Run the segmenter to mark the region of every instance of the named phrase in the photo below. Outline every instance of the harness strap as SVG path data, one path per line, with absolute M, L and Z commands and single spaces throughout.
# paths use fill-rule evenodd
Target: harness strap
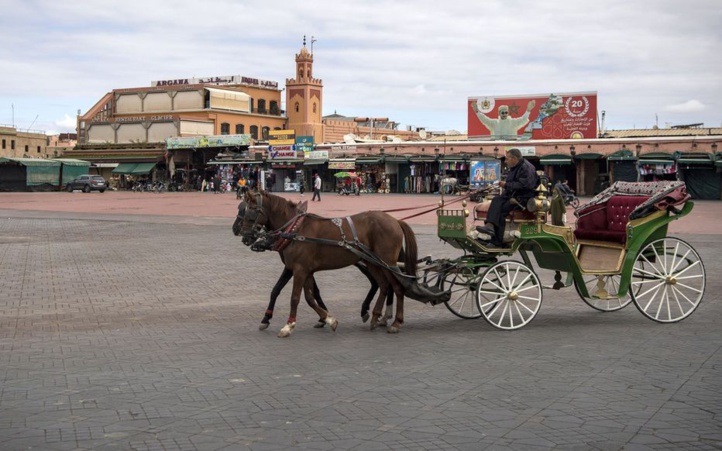
M 353 238 L 355 243 L 360 243 L 355 226 L 350 216 L 347 216 L 346 219 L 352 232 Z

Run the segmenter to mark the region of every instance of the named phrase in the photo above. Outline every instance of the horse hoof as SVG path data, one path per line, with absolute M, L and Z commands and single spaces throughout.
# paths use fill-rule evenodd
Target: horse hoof
M 281 330 L 278 335 L 278 337 L 284 338 L 290 336 L 294 328 L 296 323 L 295 322 L 293 323 L 287 323 Z
M 368 313 L 362 315 L 362 322 L 364 322 L 364 323 L 368 321 L 370 316 Z
M 324 327 L 326 323 L 322 320 L 320 320 L 312 327 L 317 328 L 322 328 Z
M 370 326 L 370 330 L 375 330 L 378 326 L 378 322 L 375 318 L 371 320 Z
M 259 326 L 259 330 L 264 330 L 268 328 L 269 326 L 269 324 L 267 323 L 261 323 Z
M 392 326 L 387 329 L 387 333 L 391 334 L 395 334 L 400 332 L 399 328 L 394 326 Z
M 381 317 L 378 322 L 379 325 L 384 327 L 387 326 L 387 318 L 385 317 Z
M 338 320 L 332 317 L 327 317 L 326 321 L 330 326 L 333 332 L 334 331 L 335 332 L 338 326 Z

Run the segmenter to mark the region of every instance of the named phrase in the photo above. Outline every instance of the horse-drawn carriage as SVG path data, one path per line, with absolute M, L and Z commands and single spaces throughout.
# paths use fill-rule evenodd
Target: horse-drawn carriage
M 248 207 L 240 207 L 234 233 L 254 238 L 256 249 L 276 249 L 295 278 L 291 317 L 280 336 L 287 336 L 295 323 L 295 309 L 303 289 L 308 302 L 319 314 L 320 318 L 335 329 L 336 321 L 314 305 L 310 278 L 314 271 L 338 268 L 363 261 L 382 288 L 373 314 L 372 329 L 379 323 L 383 296 L 391 289 L 399 296 L 395 320 L 388 331 L 397 332 L 403 320 L 403 295 L 434 305 L 442 303 L 458 317 L 470 319 L 482 317 L 495 328 L 509 330 L 521 328 L 534 318 L 542 304 L 543 286 L 534 266 L 553 274 L 552 290 L 574 286 L 579 296 L 591 307 L 602 312 L 616 311 L 633 302 L 642 314 L 659 323 L 678 322 L 693 313 L 704 295 L 706 276 L 699 254 L 685 241 L 667 236 L 668 224 L 689 214 L 693 206 L 682 182 L 625 183 L 619 181 L 576 210 L 576 227 L 549 223 L 551 202 L 545 183 L 539 185 L 536 197 L 510 214 L 506 247 L 492 247 L 480 238 L 473 221 L 484 220 L 488 200 L 475 205 L 472 218 L 465 199 L 460 197 L 462 208 L 451 209 L 441 201 L 437 213 L 439 238 L 464 253 L 456 258 L 418 260 L 415 239 L 404 222 L 376 210 L 342 218 L 324 218 L 306 213 L 299 205 L 265 193 L 247 196 Z M 312 255 L 322 252 L 327 255 L 319 260 Z M 511 259 L 517 253 L 522 259 Z
M 511 213 L 508 219 L 510 231 L 507 248 L 489 248 L 477 238 L 473 224 L 468 225 L 469 210 L 463 209 L 438 209 L 438 236 L 465 253 L 459 258 L 432 262 L 424 269 L 425 279 L 446 291 L 451 291 L 451 299 L 445 303 L 453 313 L 464 318 L 485 318 L 490 325 L 501 329 L 517 329 L 529 323 L 537 313 L 542 303 L 543 287 L 532 261 L 532 255 L 538 268 L 555 272 L 552 288 L 557 289 L 573 285 L 583 301 L 596 310 L 607 312 L 618 310 L 633 302 L 642 314 L 655 321 L 663 323 L 677 322 L 689 316 L 698 306 L 703 296 L 706 282 L 704 267 L 698 253 L 685 241 L 667 236 L 668 224 L 688 214 L 693 207 L 682 182 L 636 183 L 618 182 L 575 211 L 578 220 L 575 228 L 547 223 L 550 203 L 546 196 L 546 187 L 540 185 L 537 196 L 525 208 Z M 474 219 L 484 219 L 485 210 L 483 202 L 474 208 Z M 519 253 L 521 261 L 503 258 Z

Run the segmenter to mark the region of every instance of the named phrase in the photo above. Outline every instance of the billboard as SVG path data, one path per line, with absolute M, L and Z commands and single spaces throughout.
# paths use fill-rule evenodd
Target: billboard
M 501 166 L 499 160 L 483 160 L 481 161 L 471 161 L 470 168 L 470 182 L 471 186 L 477 189 L 481 188 L 499 181 L 500 177 Z
M 557 93 L 514 96 L 493 96 L 471 97 L 467 101 L 468 127 L 468 138 L 489 138 L 499 140 L 556 139 L 570 139 L 597 138 L 597 92 L 582 92 L 580 93 Z

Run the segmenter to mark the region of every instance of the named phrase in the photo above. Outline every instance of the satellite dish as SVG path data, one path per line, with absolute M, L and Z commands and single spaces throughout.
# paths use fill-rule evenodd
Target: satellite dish
M 427 134 L 426 130 L 423 129 L 419 131 L 419 136 L 421 139 L 425 139 L 427 138 Z

